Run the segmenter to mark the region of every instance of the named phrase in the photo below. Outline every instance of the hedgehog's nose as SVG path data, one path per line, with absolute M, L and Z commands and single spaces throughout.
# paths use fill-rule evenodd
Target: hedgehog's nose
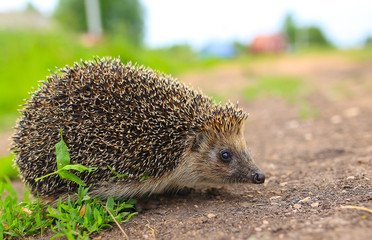
M 258 171 L 254 173 L 253 176 L 252 181 L 253 179 L 253 183 L 257 184 L 261 184 L 264 183 L 265 179 L 265 176 L 263 172 L 259 171 Z

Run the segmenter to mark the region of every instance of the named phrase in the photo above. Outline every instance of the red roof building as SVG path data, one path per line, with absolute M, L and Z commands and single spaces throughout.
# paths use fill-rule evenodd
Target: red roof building
M 276 35 L 259 36 L 255 38 L 250 46 L 250 51 L 255 54 L 264 53 L 274 53 L 283 52 L 286 50 L 287 44 L 286 38 L 281 34 L 274 34 Z

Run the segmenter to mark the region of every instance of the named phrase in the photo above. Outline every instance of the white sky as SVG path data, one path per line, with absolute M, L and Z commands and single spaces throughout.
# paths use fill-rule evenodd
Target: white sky
M 293 12 L 296 21 L 301 25 L 316 24 L 323 29 L 332 42 L 342 47 L 354 46 L 362 43 L 367 36 L 372 36 L 372 0 L 315 0 L 309 1 L 287 0 L 262 0 L 258 1 L 244 0 L 231 0 L 227 1 L 217 0 L 141 0 L 146 10 L 146 37 L 145 42 L 150 46 L 162 46 L 177 43 L 188 43 L 196 47 L 200 47 L 209 42 L 219 42 L 237 40 L 249 43 L 257 34 L 268 34 L 277 32 L 280 28 L 284 17 L 287 12 Z M 17 0 L 7 1 L 1 0 L 0 5 L 0 11 L 20 9 L 26 4 L 27 0 Z M 50 12 L 56 4 L 57 0 L 30 0 L 34 5 L 44 13 Z

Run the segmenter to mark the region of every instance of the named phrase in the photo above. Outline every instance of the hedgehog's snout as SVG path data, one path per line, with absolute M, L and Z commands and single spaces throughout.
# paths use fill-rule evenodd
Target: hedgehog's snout
M 252 182 L 256 184 L 261 184 L 265 182 L 265 177 L 264 173 L 260 171 L 256 171 L 252 176 Z

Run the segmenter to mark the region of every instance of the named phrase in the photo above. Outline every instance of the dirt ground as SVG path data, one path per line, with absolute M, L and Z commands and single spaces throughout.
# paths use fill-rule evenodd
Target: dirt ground
M 305 100 L 315 114 L 303 119 L 298 116 L 302 106 L 297 103 L 290 103 L 278 98 L 260 98 L 248 103 L 240 101 L 240 105 L 251 114 L 245 132 L 246 140 L 251 149 L 257 164 L 266 175 L 266 182 L 262 185 L 241 184 L 224 186 L 198 187 L 189 194 L 163 197 L 159 208 L 145 211 L 133 217 L 131 221 L 122 225 L 130 239 L 368 239 L 372 239 L 372 213 L 344 206 L 357 206 L 372 209 L 372 61 L 357 63 L 341 57 L 314 56 L 310 58 L 288 57 L 265 63 L 250 64 L 248 68 L 243 65 L 228 65 L 209 71 L 194 73 L 183 76 L 182 80 L 202 89 L 206 93 L 225 91 L 228 95 L 248 84 L 259 74 L 300 76 L 310 87 Z M 96 236 L 95 239 L 122 239 L 122 234 L 116 226 Z M 230 95 L 233 100 L 242 99 L 242 96 Z

